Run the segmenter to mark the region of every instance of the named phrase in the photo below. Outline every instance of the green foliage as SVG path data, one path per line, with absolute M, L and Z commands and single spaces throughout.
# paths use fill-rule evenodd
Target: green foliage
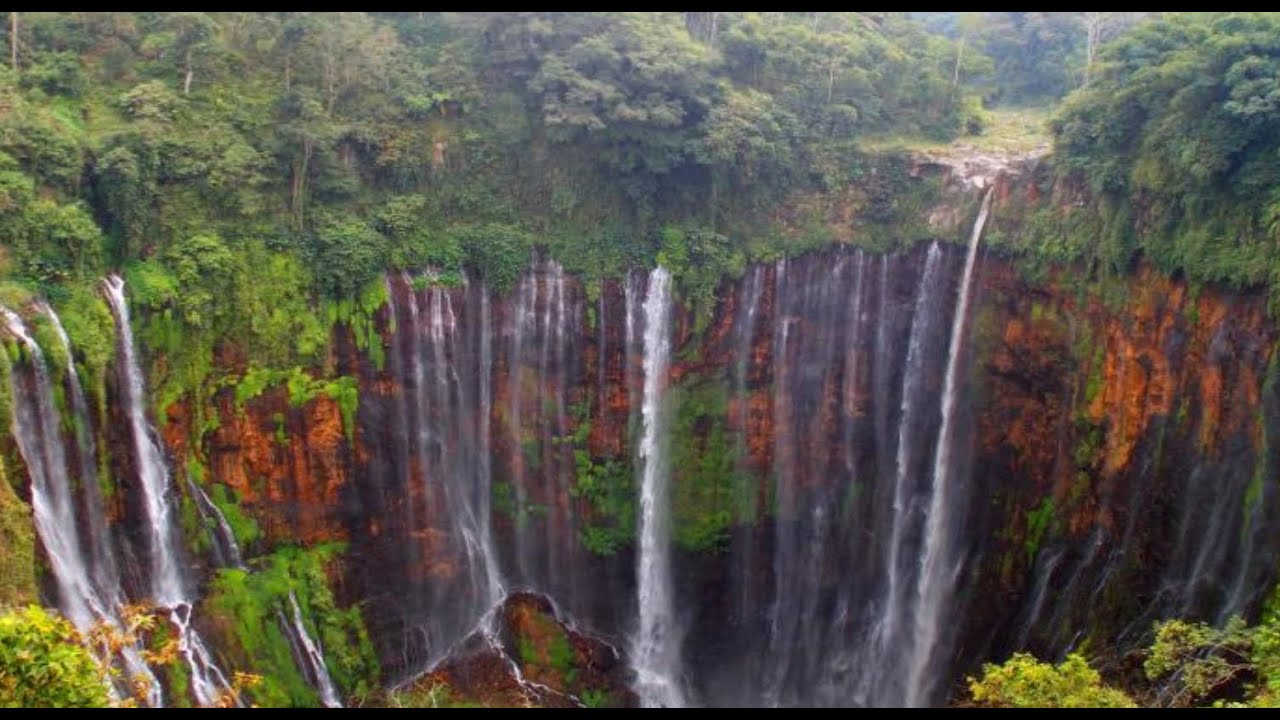
M 1047 496 L 1037 508 L 1028 512 L 1026 518 L 1027 527 L 1024 542 L 1024 549 L 1028 563 L 1033 561 L 1045 536 L 1057 525 L 1057 518 L 1055 505 L 1052 496 Z
M 331 380 L 313 378 L 299 367 L 283 370 L 255 367 L 248 370 L 235 385 L 235 401 L 242 412 L 245 404 L 263 394 L 267 389 L 283 385 L 287 391 L 290 405 L 295 408 L 302 407 L 322 395 L 328 397 L 337 404 L 342 417 L 344 429 L 349 442 L 354 442 L 355 416 L 359 402 L 359 388 L 357 379 L 350 376 L 340 376 Z
M 9 478 L 4 457 L 0 455 L 0 605 L 13 606 L 34 601 L 37 596 L 35 572 L 35 538 L 30 509 L 16 494 Z M 0 352 L 0 370 L 7 366 L 7 356 Z M 0 377 L 0 381 L 7 390 L 8 377 Z M 0 372 L 0 376 L 6 375 L 6 372 Z
M 735 519 L 735 498 L 742 497 L 740 486 L 750 481 L 737 465 L 737 445 L 725 426 L 729 390 L 723 381 L 694 381 L 672 387 L 672 403 L 676 408 L 672 431 L 672 466 L 673 540 L 678 547 L 692 551 L 717 550 L 728 538 L 728 529 Z
M 1071 96 L 1052 124 L 1055 135 L 1056 163 L 1062 172 L 1086 184 L 1100 200 L 1102 229 L 1087 256 L 1124 270 L 1137 250 L 1167 273 L 1182 272 L 1196 281 L 1223 282 L 1238 286 L 1274 283 L 1279 256 L 1275 238 L 1279 173 L 1272 159 L 1280 149 L 1280 106 L 1274 81 L 1276 58 L 1280 53 L 1280 19 L 1265 13 L 1171 13 L 1144 24 L 1105 48 L 1093 83 Z
M 73 351 L 77 358 L 83 383 L 88 394 L 102 404 L 105 399 L 104 385 L 109 363 L 115 358 L 116 350 L 115 326 L 107 305 L 93 284 L 77 283 L 66 287 L 66 300 L 55 304 L 55 308 L 66 331 Z
M 0 706 L 14 708 L 89 707 L 108 707 L 109 701 L 105 672 L 90 651 L 83 645 L 81 636 L 67 620 L 48 613 L 37 605 L 0 614 Z
M 1165 707 L 1186 707 L 1211 701 L 1218 706 L 1275 707 L 1280 700 L 1280 591 L 1275 591 L 1266 602 L 1259 623 L 1250 627 L 1239 617 L 1232 617 L 1221 627 L 1213 627 L 1204 623 L 1175 619 L 1155 624 L 1155 641 L 1147 652 L 1143 670 L 1156 688 L 1156 702 Z
M 381 370 L 385 363 L 385 356 L 381 337 L 378 332 L 375 320 L 376 313 L 387 301 L 387 289 L 380 277 L 366 283 L 361 291 L 353 297 L 326 302 L 327 317 L 330 325 L 341 323 L 348 325 L 354 337 L 357 348 L 368 352 L 376 368 Z
M 1156 624 L 1155 639 L 1147 654 L 1143 667 L 1149 679 L 1160 683 L 1160 700 L 1162 705 L 1178 707 L 1190 706 L 1209 697 L 1251 670 L 1252 633 L 1241 617 L 1234 617 L 1222 628 L 1176 619 Z
M 237 663 L 262 674 L 263 680 L 249 691 L 258 704 L 270 706 L 317 706 L 318 698 L 297 669 L 290 654 L 289 643 L 279 625 L 279 612 L 291 613 L 287 596 L 294 591 L 311 635 L 325 648 L 327 666 L 337 686 L 349 696 L 364 697 L 373 689 L 380 670 L 357 605 L 342 610 L 335 603 L 324 568 L 344 547 L 340 544 L 327 544 L 308 549 L 287 547 L 254 561 L 254 572 L 231 568 L 219 569 L 206 600 L 219 617 L 234 624 L 229 631 L 237 646 L 233 655 Z
M 1136 707 L 1134 701 L 1122 691 L 1104 685 L 1099 674 L 1089 666 L 1085 658 L 1076 653 L 1069 654 L 1065 660 L 1057 666 L 1041 662 L 1027 653 L 1017 653 L 1001 665 L 985 664 L 981 679 L 968 678 L 969 689 L 974 703 L 987 707 L 1038 708 L 1049 707 L 1082 708 L 1113 708 Z
M 509 289 L 528 266 L 531 257 L 532 237 L 527 233 L 514 225 L 494 224 L 460 226 L 450 229 L 451 240 L 461 251 L 467 262 L 477 268 L 492 288 L 499 292 Z
M 226 520 L 231 529 L 237 545 L 243 550 L 251 548 L 262 536 L 262 532 L 256 521 L 242 510 L 239 503 L 232 490 L 221 484 L 214 484 L 209 491 L 210 498 Z
M 599 555 L 611 555 L 623 547 L 630 545 L 634 538 L 636 513 L 632 468 L 625 458 L 597 458 L 592 456 L 588 447 L 592 425 L 590 421 L 590 399 L 585 399 L 569 409 L 576 422 L 572 436 L 554 439 L 557 444 L 570 444 L 575 458 L 575 483 L 570 492 L 575 497 L 585 499 L 590 505 L 582 528 L 581 541 L 588 550 Z
M 616 702 L 610 693 L 604 690 L 592 689 L 586 689 L 581 693 L 580 698 L 583 706 L 587 708 L 602 708 L 614 706 Z
M 665 227 L 661 234 L 661 247 L 657 256 L 657 262 L 671 271 L 682 295 L 694 309 L 698 329 L 704 329 L 709 322 L 716 302 L 715 291 L 723 278 L 740 276 L 745 266 L 746 259 L 743 251 L 723 235 L 700 228 Z

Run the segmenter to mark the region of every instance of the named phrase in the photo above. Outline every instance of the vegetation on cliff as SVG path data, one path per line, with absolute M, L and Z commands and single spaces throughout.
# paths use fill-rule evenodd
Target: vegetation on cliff
M 107 676 L 95 657 L 82 643 L 81 637 L 70 623 L 56 614 L 52 615 L 37 606 L 30 606 L 21 610 L 12 610 L 0 616 L 0 706 L 11 708 L 32 707 L 105 707 L 109 704 Z
M 991 707 L 1155 707 L 1276 707 L 1280 683 L 1280 595 L 1273 595 L 1258 624 L 1251 626 L 1235 616 L 1221 627 L 1175 619 L 1155 624 L 1152 644 L 1142 654 L 1142 676 L 1131 684 L 1131 694 L 1107 684 L 1080 653 L 1072 653 L 1058 666 L 1042 662 L 1025 653 L 1016 654 L 1002 664 L 984 664 L 981 678 L 968 678 L 970 700 L 977 705 Z
M 584 278 L 589 298 L 629 267 L 667 265 L 698 332 L 711 320 L 722 282 L 749 265 L 847 241 L 881 252 L 928 238 L 943 184 L 904 150 L 991 131 L 983 101 L 1037 104 L 1019 118 L 1053 115 L 1054 160 L 1034 178 L 1040 194 L 994 228 L 992 241 L 1038 265 L 1084 264 L 1087 278 L 1127 274 L 1140 259 L 1195 281 L 1280 289 L 1280 176 L 1273 160 L 1280 147 L 1280 20 L 1264 13 L 1180 15 L 1144 19 L 1121 13 L 151 13 L 11 13 L 4 36 L 11 53 L 0 73 L 0 302 L 18 307 L 41 295 L 59 309 L 100 425 L 106 426 L 107 372 L 115 351 L 114 324 L 95 286 L 110 271 L 126 277 L 159 419 L 182 400 L 190 411 L 187 475 L 204 486 L 205 435 L 219 423 L 213 401 L 231 395 L 238 410 L 273 386 L 286 388 L 290 409 L 326 396 L 337 404 L 354 455 L 360 393 L 355 369 L 336 366 L 334 345 L 349 340 L 380 371 L 385 361 L 379 321 L 387 269 L 432 267 L 439 282 L 454 286 L 479 273 L 496 292 L 509 289 L 538 252 Z M 317 696 L 294 665 L 275 614 L 292 591 L 330 656 L 334 680 L 352 698 L 371 693 L 380 672 L 357 604 L 339 608 L 325 570 L 340 548 L 264 547 L 262 531 L 224 484 L 209 488 L 254 570 L 217 570 L 207 599 L 236 664 L 267 673 L 251 695 L 264 705 L 314 704 Z M 724 419 L 730 399 L 722 382 L 693 376 L 675 384 L 675 544 L 690 553 L 720 550 L 733 527 L 768 513 L 744 482 Z M 1272 617 L 1257 628 L 1164 625 L 1149 663 L 1152 681 L 1178 683 L 1186 703 L 1209 699 L 1221 684 L 1274 677 Z M 581 543 L 599 555 L 615 554 L 635 537 L 634 482 L 627 456 L 592 457 L 588 400 L 565 438 L 577 467 L 574 495 L 590 506 Z M 974 698 L 993 704 L 1040 704 L 1045 688 L 1083 704 L 1124 704 L 1077 655 L 1054 667 L 1021 656 L 984 676 Z M 0 486 L 0 603 L 27 602 L 36 594 L 36 548 L 22 494 Z M 1013 543 L 1027 566 L 1060 527 L 1065 507 L 1046 496 Z M 561 637 L 520 660 L 567 673 L 568 641 Z M 1081 477 L 1097 459 L 1102 430 L 1089 425 L 1076 452 Z M 0 418 L 8 418 L 9 356 L 0 353 Z M 201 521 L 186 503 L 188 535 L 203 537 Z M 10 457 L 0 457 L 0 485 L 14 482 Z M 1208 664 L 1230 652 L 1250 664 Z M 1255 684 L 1249 702 L 1272 697 Z M 282 414 L 275 438 L 287 446 Z
M 1280 18 L 1267 14 L 1175 14 L 1140 26 L 1102 51 L 1093 82 L 1070 97 L 1052 122 L 1057 171 L 1089 189 L 1088 207 L 1073 206 L 1061 220 L 1061 239 L 1070 252 L 1124 273 L 1139 254 L 1169 274 L 1182 273 L 1196 281 L 1225 283 L 1238 287 L 1277 285 L 1280 262 L 1280 199 L 1276 194 L 1280 179 L 1274 158 L 1280 147 L 1280 87 L 1276 80 L 1280 59 Z

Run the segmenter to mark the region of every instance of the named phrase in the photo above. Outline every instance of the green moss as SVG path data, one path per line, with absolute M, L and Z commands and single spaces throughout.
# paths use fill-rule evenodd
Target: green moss
M 205 554 L 210 550 L 212 542 L 210 534 L 212 528 L 204 522 L 194 500 L 186 493 L 180 493 L 179 498 L 179 518 L 184 537 L 197 554 Z
M 564 691 L 571 691 L 578 678 L 577 657 L 566 629 L 551 616 L 538 612 L 529 617 L 529 633 L 519 635 L 516 639 L 520 664 L 526 673 L 533 671 L 536 675 L 551 674 L 556 678 L 553 685 Z
M 248 691 L 257 704 L 274 707 L 318 705 L 318 698 L 294 665 L 288 642 L 279 625 L 277 611 L 287 611 L 289 592 L 295 593 L 310 634 L 325 648 L 326 664 L 336 685 L 349 696 L 363 697 L 372 691 L 380 670 L 358 606 L 340 608 L 335 603 L 324 568 L 343 550 L 342 544 L 332 543 L 308 549 L 286 547 L 254 562 L 254 573 L 228 567 L 217 572 L 207 602 L 219 617 L 232 621 L 233 654 L 238 663 L 263 676 L 262 682 Z
M 1092 357 L 1088 358 L 1087 365 L 1088 373 L 1085 386 L 1084 401 L 1086 405 L 1092 405 L 1105 385 L 1105 348 L 1099 346 L 1094 349 Z
M 575 458 L 575 482 L 570 494 L 588 501 L 589 509 L 583 523 L 580 540 L 588 550 L 599 555 L 610 555 L 631 544 L 634 538 L 636 514 L 633 473 L 630 463 L 624 458 L 594 458 L 589 451 L 589 438 L 591 433 L 590 400 L 586 399 L 569 410 L 575 421 L 575 429 L 570 437 L 557 439 L 557 443 L 570 444 Z
M 616 706 L 617 702 L 609 692 L 596 689 L 588 689 L 581 692 L 580 699 L 584 707 L 589 708 L 603 708 Z
M 167 695 L 172 707 L 181 708 L 191 708 L 190 691 L 190 670 L 185 660 L 179 655 L 165 665 L 165 678 L 169 684 L 169 691 Z
M 1251 531 L 1253 518 L 1264 493 L 1264 484 L 1274 477 L 1273 469 L 1275 465 L 1273 454 L 1272 431 L 1266 414 L 1260 406 L 1255 419 L 1258 436 L 1261 440 L 1254 468 L 1254 472 L 1246 491 L 1243 502 L 1244 523 L 1241 530 L 1243 540 Z M 1274 398 L 1280 387 L 1280 344 L 1276 344 L 1272 349 L 1263 383 L 1262 394 L 1264 398 Z M 1264 408 L 1267 404 L 1265 399 L 1261 404 Z M 1280 597 L 1278 593 L 1273 600 Z
M 5 429 L 11 427 L 12 407 L 12 399 L 11 377 L 13 360 L 11 355 L 13 344 L 5 342 L 0 342 L 0 422 Z
M 341 322 L 350 328 L 358 349 L 366 352 L 376 368 L 381 371 L 385 364 L 385 349 L 375 321 L 376 315 L 380 309 L 388 300 L 386 285 L 380 277 L 367 283 L 362 291 L 354 297 L 325 301 L 325 313 L 331 326 Z
M 242 509 L 234 491 L 221 484 L 214 484 L 209 492 L 212 501 L 222 514 L 230 527 L 235 538 L 237 545 L 243 550 L 249 550 L 262 536 L 262 532 L 257 522 Z
M 729 392 L 726 382 L 719 379 L 691 379 L 671 389 L 675 415 L 672 430 L 672 466 L 673 540 L 678 547 L 691 551 L 709 551 L 721 547 L 728 538 L 728 530 L 734 519 L 735 510 L 751 481 L 737 461 L 738 444 L 725 427 Z
M 1055 505 L 1052 496 L 1046 496 L 1038 507 L 1026 513 L 1026 533 L 1024 539 L 1024 550 L 1027 563 L 1033 562 L 1043 540 L 1057 525 L 1057 517 Z
M 0 606 L 16 606 L 35 602 L 37 598 L 35 571 L 35 541 L 31 510 L 15 493 L 7 471 L 5 458 L 0 455 Z
M 357 380 L 353 377 L 343 376 L 330 381 L 324 384 L 323 392 L 337 403 L 342 417 L 344 429 L 348 442 L 354 446 L 354 436 L 356 425 L 356 416 L 359 400 L 359 388 Z
M 275 426 L 274 438 L 277 443 L 282 446 L 288 446 L 289 442 L 285 415 L 282 413 L 273 413 L 272 420 Z
M 314 379 L 298 366 L 284 370 L 261 368 L 250 368 L 235 385 L 235 398 L 237 406 L 242 413 L 245 403 L 260 396 L 270 388 L 282 385 L 286 388 L 290 405 L 294 407 L 302 407 L 321 395 L 328 397 L 338 405 L 348 442 L 353 444 L 359 400 L 359 385 L 355 377 L 341 376 L 330 380 Z M 282 419 L 277 421 L 277 440 L 281 439 Z

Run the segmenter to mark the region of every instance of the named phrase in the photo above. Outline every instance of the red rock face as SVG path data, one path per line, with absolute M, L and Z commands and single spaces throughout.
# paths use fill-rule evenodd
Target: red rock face
M 1079 290 L 1065 276 L 1030 284 L 995 254 L 981 258 L 965 354 L 973 488 L 967 511 L 978 602 L 959 623 L 974 659 L 990 648 L 1060 643 L 1056 627 L 1089 627 L 1089 607 L 1129 618 L 1160 598 L 1154 588 L 1211 565 L 1229 573 L 1228 552 L 1193 544 L 1181 516 L 1186 508 L 1213 501 L 1187 479 L 1217 476 L 1234 503 L 1263 444 L 1263 384 L 1276 336 L 1261 298 L 1205 288 L 1194 296 L 1185 285 L 1144 268 L 1114 287 Z M 210 481 L 231 487 L 265 532 L 265 545 L 349 540 L 347 596 L 367 600 L 374 640 L 393 664 L 415 617 L 450 599 L 468 575 L 439 467 L 469 472 L 469 458 L 416 453 L 397 404 L 414 396 L 405 337 L 383 332 L 390 361 L 379 371 L 340 332 L 334 349 L 340 367 L 359 378 L 362 395 L 354 448 L 348 444 L 337 405 L 323 396 L 297 409 L 276 389 L 237 408 L 229 392 L 214 399 L 219 424 L 195 451 L 209 469 Z M 875 429 L 893 423 L 898 399 L 883 388 L 898 387 L 922 255 L 918 253 L 890 262 L 885 288 L 879 289 L 877 258 L 865 259 L 860 315 L 828 313 L 834 325 L 819 323 L 794 292 L 783 307 L 776 265 L 722 287 L 721 302 L 701 333 L 688 309 L 677 309 L 670 383 L 681 387 L 707 379 L 729 388 L 719 427 L 745 449 L 736 466 L 753 478 L 755 525 L 734 532 L 752 534 L 751 581 L 768 590 L 772 515 L 792 499 L 775 499 L 775 477 L 781 468 L 797 498 L 824 491 L 852 508 L 865 489 L 845 488 L 850 467 L 859 478 L 884 477 L 886 456 L 876 445 L 897 436 Z M 634 572 L 628 551 L 597 558 L 580 544 L 596 509 L 576 491 L 576 449 L 594 460 L 629 460 L 641 361 L 635 337 L 628 343 L 626 284 L 606 282 L 599 300 L 590 300 L 574 277 L 556 281 L 546 269 L 536 272 L 519 311 L 520 289 L 492 301 L 490 447 L 494 485 L 521 498 L 529 512 L 514 514 L 494 490 L 492 522 L 500 564 L 507 579 L 541 588 L 598 628 L 625 628 Z M 724 554 L 687 561 L 688 591 L 718 603 L 729 581 Z M 1062 593 L 1036 612 L 1048 631 L 1020 638 L 1018 629 L 1030 612 L 1044 547 L 1056 553 L 1048 583 Z M 477 339 L 458 336 L 459 385 L 476 394 Z M 683 487 L 689 468 L 676 467 L 673 496 L 720 508 L 727 491 Z M 178 405 L 163 430 L 174 456 L 185 457 L 189 409 Z M 793 287 L 820 282 L 835 263 L 831 255 L 786 270 Z M 450 295 L 461 328 L 477 321 L 475 287 Z M 853 575 L 884 538 L 863 537 L 842 566 Z M 552 331 L 545 318 L 560 291 L 574 317 Z M 1088 596 L 1104 572 L 1133 599 Z M 451 417 L 480 427 L 471 405 L 455 399 Z M 397 325 L 404 333 L 408 290 L 397 285 Z M 874 324 L 882 308 L 896 317 L 878 341 Z M 1224 507 L 1206 514 L 1239 524 L 1240 508 Z M 754 330 L 741 327 L 755 281 Z M 1052 515 L 1038 531 L 1031 515 L 1049 503 Z M 852 286 L 854 266 L 846 254 L 841 291 Z M 585 417 L 591 426 L 580 445 L 571 439 Z M 514 344 L 520 311 L 527 325 L 522 346 Z M 632 283 L 632 312 L 643 297 L 643 282 Z M 778 352 L 781 322 L 788 328 L 787 353 Z M 960 265 L 958 253 L 950 253 L 948 281 Z M 794 391 L 778 392 L 775 384 L 786 375 Z M 876 359 L 880 339 L 896 350 Z M 709 433 L 716 422 L 706 421 L 692 432 Z M 424 317 L 431 299 L 419 292 Z M 1203 606 L 1192 592 L 1188 608 Z
M 234 406 L 234 395 L 229 391 L 220 393 L 215 403 L 221 422 L 205 439 L 209 476 L 233 489 L 242 504 L 258 521 L 269 546 L 294 543 L 308 545 L 348 538 L 342 522 L 341 492 L 351 479 L 349 453 L 340 410 L 333 400 L 323 395 L 301 407 L 290 407 L 285 388 L 275 388 L 247 402 L 242 411 Z
M 995 642 L 1006 648 L 1027 643 L 1044 653 L 1068 640 L 1065 634 L 1087 627 L 1103 638 L 1142 613 L 1193 615 L 1215 612 L 1219 602 L 1249 603 L 1262 590 L 1249 587 L 1269 571 L 1253 567 L 1258 555 L 1273 556 L 1262 490 L 1248 490 L 1264 452 L 1264 382 L 1278 336 L 1261 296 L 1206 288 L 1194 295 L 1185 285 L 1144 267 L 1124 282 L 1082 293 L 1064 276 L 1030 286 L 1005 264 L 986 262 L 982 273 L 977 365 L 984 390 L 978 406 L 979 471 L 995 478 L 992 502 L 1005 509 L 996 538 L 987 546 L 982 596 L 1033 602 L 1030 582 L 1054 589 L 1042 608 L 1019 619 L 1025 629 Z M 1048 530 L 1034 530 L 1033 510 L 1050 509 Z M 987 608 L 988 620 L 971 620 L 975 626 L 998 624 L 998 611 Z
M 1095 522 L 1112 525 L 1116 509 L 1100 501 L 1113 496 L 1141 458 L 1141 449 L 1158 421 L 1170 421 L 1193 442 L 1189 450 L 1208 459 L 1220 457 L 1225 444 L 1234 437 L 1259 452 L 1262 440 L 1257 422 L 1263 377 L 1271 357 L 1276 329 L 1266 317 L 1263 299 L 1208 288 L 1191 298 L 1186 287 L 1145 267 L 1115 291 L 1119 295 L 1109 307 L 1096 293 L 1081 295 L 1059 279 L 1033 288 L 1019 279 L 1009 266 L 986 262 L 980 289 L 986 301 L 980 312 L 986 327 L 984 369 L 990 391 L 979 419 L 982 454 L 990 456 L 1007 455 L 1009 472 L 1065 505 L 1082 471 L 1092 485 L 1089 498 L 1070 519 L 1072 531 L 1081 532 Z M 1084 447 L 1081 428 L 1088 423 L 1100 428 L 1100 435 Z M 1081 446 L 1088 451 L 1078 461 L 1071 455 Z

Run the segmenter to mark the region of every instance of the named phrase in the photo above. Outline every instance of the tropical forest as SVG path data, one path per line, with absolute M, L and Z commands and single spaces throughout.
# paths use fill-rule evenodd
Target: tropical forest
M 0 21 L 0 707 L 1276 707 L 1280 693 L 1280 12 L 7 12 Z

